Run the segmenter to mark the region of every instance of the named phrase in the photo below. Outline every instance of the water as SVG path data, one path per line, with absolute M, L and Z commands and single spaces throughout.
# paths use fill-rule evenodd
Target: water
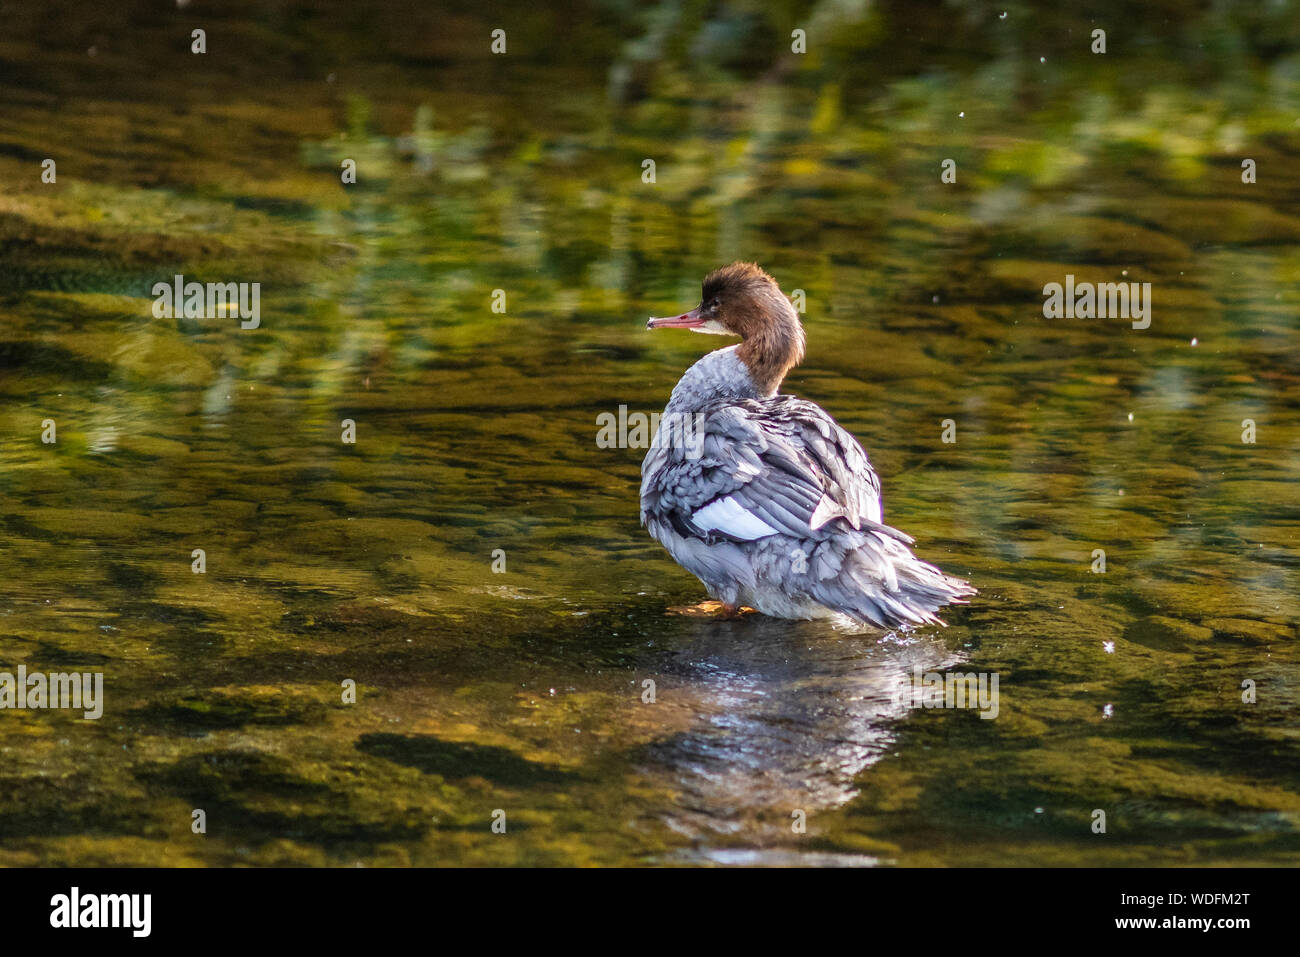
M 36 10 L 9 10 L 0 60 L 0 358 L 1 670 L 104 672 L 105 716 L 30 710 L 0 714 L 0 864 L 1295 864 L 1300 858 L 1296 527 L 1300 527 L 1300 286 L 1300 57 L 1294 4 L 1209 13 L 1168 4 L 1178 28 L 1105 8 L 1109 52 L 1089 53 L 1092 20 L 955 2 L 925 13 L 901 4 L 812 7 L 807 55 L 785 54 L 795 21 L 733 9 L 554 7 L 488 15 L 473 4 L 411 10 L 365 4 L 164 11 L 142 3 L 57 21 Z M 805 294 L 809 355 L 786 389 L 819 402 L 862 440 L 884 482 L 886 519 L 918 538 L 917 553 L 981 589 L 943 628 L 885 637 L 754 617 L 728 622 L 679 613 L 704 594 L 638 527 L 639 450 L 598 447 L 597 415 L 660 410 L 682 369 L 718 340 L 644 329 L 644 317 L 694 305 L 704 272 L 744 257 Z M 198 281 L 260 281 L 262 320 L 154 318 L 151 285 L 179 274 Z M 1077 280 L 1151 282 L 1153 321 L 1043 318 L 1044 284 Z M 997 673 L 1000 711 L 909 710 L 897 700 L 915 670 Z M 208 30 L 208 54 L 187 52 L 192 28 Z M 490 30 L 505 25 L 509 52 L 490 54 Z M 357 161 L 357 184 L 339 183 L 342 159 Z M 57 159 L 57 183 L 39 182 L 45 157 Z

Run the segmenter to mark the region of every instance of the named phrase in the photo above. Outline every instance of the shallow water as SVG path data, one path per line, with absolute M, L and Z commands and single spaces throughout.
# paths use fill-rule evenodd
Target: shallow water
M 1300 362 L 1295 349 L 1300 301 L 1300 10 L 1281 3 L 1238 14 L 1169 9 L 1146 24 L 1102 5 L 1111 50 L 1088 53 L 1092 20 L 955 2 L 932 11 L 819 4 L 802 15 L 570 4 L 489 16 L 473 5 L 413 10 L 364 4 L 160 12 L 145 3 L 73 17 L 11 10 L 0 62 L 0 512 L 3 522 L 0 670 L 103 672 L 104 717 L 28 709 L 0 711 L 0 864 L 1292 864 L 1300 862 L 1300 602 Z M 980 587 L 971 606 L 947 611 L 948 628 L 884 636 L 752 616 L 729 622 L 678 613 L 704 594 L 638 527 L 639 449 L 598 446 L 599 414 L 659 411 L 683 368 L 719 340 L 644 330 L 644 317 L 693 305 L 706 270 L 750 258 L 805 295 L 810 354 L 786 389 L 819 402 L 862 440 L 884 482 L 886 519 L 916 537 L 918 554 Z M 1152 321 L 1044 318 L 1042 289 L 1065 278 L 1152 283 Z M 261 321 L 154 318 L 152 284 L 186 279 L 261 282 Z M 900 705 L 915 669 L 997 674 L 999 715 Z M 785 36 L 807 20 L 810 52 L 793 56 Z M 492 56 L 489 32 L 504 23 L 509 52 Z M 208 54 L 187 52 L 192 28 L 208 30 Z M 357 160 L 358 183 L 339 183 L 341 159 Z M 1258 183 L 1241 182 L 1242 157 L 1257 161 Z M 57 183 L 39 182 L 45 157 L 57 159 Z M 940 182 L 942 159 L 956 159 L 957 183 Z

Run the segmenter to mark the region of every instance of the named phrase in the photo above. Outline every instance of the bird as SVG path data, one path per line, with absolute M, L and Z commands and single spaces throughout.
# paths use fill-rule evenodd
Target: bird
M 711 351 L 689 367 L 674 388 L 642 465 L 640 522 L 680 565 L 698 578 L 725 617 L 753 611 L 777 618 L 802 620 L 846 616 L 859 625 L 886 630 L 944 623 L 935 613 L 948 604 L 964 604 L 978 591 L 966 581 L 948 575 L 912 554 L 913 538 L 883 522 L 880 481 L 860 443 L 816 403 L 778 392 L 787 373 L 804 359 L 806 335 L 798 314 L 775 279 L 754 262 L 733 262 L 706 275 L 699 305 L 681 315 L 649 318 L 647 329 L 678 329 L 740 337 L 740 343 Z

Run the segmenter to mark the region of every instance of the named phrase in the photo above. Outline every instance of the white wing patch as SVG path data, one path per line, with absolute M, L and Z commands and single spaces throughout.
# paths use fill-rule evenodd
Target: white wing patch
M 691 520 L 694 525 L 704 531 L 719 531 L 734 538 L 744 540 L 752 540 L 775 534 L 777 530 L 757 516 L 748 511 L 731 497 L 726 497 L 714 501 L 693 513 Z

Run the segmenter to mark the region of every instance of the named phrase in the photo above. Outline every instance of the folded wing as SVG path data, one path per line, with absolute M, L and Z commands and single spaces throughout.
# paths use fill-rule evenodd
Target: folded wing
M 641 498 L 643 525 L 652 517 L 671 526 L 679 535 L 707 541 L 752 541 L 780 533 L 814 542 L 830 535 L 837 519 L 861 530 L 875 530 L 908 544 L 911 538 L 881 523 L 880 485 L 860 444 L 817 405 L 788 395 L 769 398 L 722 402 L 702 410 L 693 435 L 685 432 L 686 441 L 652 447 L 644 465 Z

